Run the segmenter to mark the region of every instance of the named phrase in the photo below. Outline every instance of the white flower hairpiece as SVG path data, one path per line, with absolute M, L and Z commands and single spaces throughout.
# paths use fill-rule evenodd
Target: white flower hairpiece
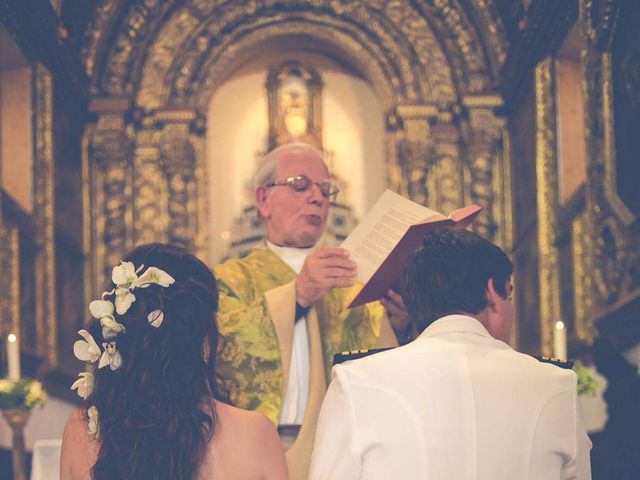
M 74 343 L 74 354 L 79 360 L 91 363 L 95 363 L 100 357 L 101 352 L 97 344 L 89 332 L 83 329 L 77 333 L 85 339 L 83 340 L 79 340 Z
M 146 288 L 154 284 L 167 288 L 175 282 L 174 278 L 166 272 L 156 267 L 150 267 L 138 277 L 138 273 L 144 269 L 144 264 L 136 269 L 133 263 L 123 261 L 113 269 L 111 278 L 116 287 L 112 290 L 103 292 L 101 299 L 92 301 L 89 305 L 89 310 L 92 316 L 100 321 L 102 337 L 107 341 L 102 343 L 102 350 L 89 332 L 83 329 L 77 332 L 84 339 L 74 342 L 74 354 L 79 360 L 90 363 L 98 363 L 99 370 L 108 365 L 113 372 L 123 365 L 122 355 L 117 349 L 115 338 L 121 333 L 127 332 L 125 326 L 117 321 L 113 313 L 124 315 L 136 299 L 132 291 L 136 288 Z M 72 390 L 76 390 L 79 396 L 86 400 L 92 394 L 94 386 L 94 377 L 92 373 L 82 371 L 71 387 Z M 89 433 L 98 435 L 98 411 L 93 405 L 88 409 L 89 421 Z M 148 314 L 147 319 L 150 325 L 156 328 L 160 327 L 165 316 L 161 310 L 157 309 Z M 105 299 L 108 295 L 115 295 L 115 303 Z
M 80 397 L 86 400 L 87 397 L 93 392 L 94 384 L 94 375 L 89 372 L 80 372 L 79 374 L 80 378 L 74 382 L 70 389 L 74 390 L 75 389 Z
M 100 359 L 98 366 L 99 369 L 109 365 L 112 371 L 116 370 L 122 366 L 122 357 L 119 351 L 117 350 L 115 341 L 111 341 L 102 344 L 104 350 Z
M 88 417 L 88 431 L 89 435 L 94 435 L 97 439 L 99 436 L 99 416 L 97 408 L 94 406 L 90 406 L 87 411 Z
M 132 262 L 122 262 L 119 266 L 114 267 L 112 274 L 112 280 L 116 287 L 112 290 L 108 292 L 104 292 L 102 296 L 103 300 L 105 296 L 115 294 L 115 310 L 120 315 L 125 314 L 136 299 L 135 295 L 131 292 L 136 288 L 146 288 L 152 284 L 156 284 L 166 288 L 174 283 L 175 279 L 166 272 L 156 267 L 150 267 L 138 278 L 138 273 L 145 267 L 142 265 L 136 270 Z

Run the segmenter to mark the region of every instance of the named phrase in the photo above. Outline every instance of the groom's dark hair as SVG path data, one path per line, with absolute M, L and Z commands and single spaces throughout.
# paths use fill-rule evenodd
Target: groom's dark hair
M 463 312 L 473 314 L 480 312 L 487 306 L 486 295 L 487 280 L 492 279 L 495 290 L 503 298 L 507 298 L 506 284 L 513 271 L 513 265 L 506 255 L 500 248 L 476 234 L 465 230 L 445 228 L 440 229 L 425 237 L 421 247 L 411 254 L 407 262 L 403 276 L 403 300 L 418 331 L 422 331 L 434 321 L 446 315 Z

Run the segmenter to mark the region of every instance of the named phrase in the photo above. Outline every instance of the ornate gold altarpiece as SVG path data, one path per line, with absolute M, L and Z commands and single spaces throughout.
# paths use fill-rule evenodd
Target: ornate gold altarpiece
M 184 244 L 206 258 L 206 217 L 198 213 L 220 206 L 207 206 L 205 185 L 199 185 L 197 171 L 205 169 L 203 129 L 194 128 L 194 122 L 203 122 L 211 94 L 248 55 L 260 51 L 261 44 L 278 37 L 314 39 L 319 52 L 338 56 L 372 84 L 387 112 L 388 186 L 416 200 L 447 212 L 471 201 L 485 206 L 485 212 L 475 228 L 506 246 L 509 239 L 508 202 L 502 200 L 502 188 L 508 184 L 508 170 L 503 159 L 503 122 L 493 113 L 500 104 L 499 96 L 491 92 L 491 71 L 504 56 L 505 42 L 496 11 L 484 2 L 478 7 L 484 39 L 479 38 L 467 15 L 456 2 L 440 1 L 418 7 L 406 1 L 382 2 L 290 1 L 272 2 L 139 1 L 126 8 L 119 2 L 106 0 L 99 7 L 83 51 L 87 71 L 91 75 L 95 97 L 91 108 L 98 120 L 90 129 L 90 162 L 93 167 L 94 197 L 92 212 L 100 229 L 94 239 L 96 283 L 127 249 L 149 237 Z M 444 42 L 439 42 L 433 27 L 450 32 Z M 489 54 L 484 54 L 483 42 L 488 42 Z M 109 106 L 120 101 L 120 109 Z
M 386 112 L 386 150 L 388 187 L 444 212 L 472 201 L 485 207 L 474 228 L 508 249 L 512 247 L 511 179 L 520 159 L 509 160 L 511 147 L 505 119 L 496 114 L 504 102 L 495 85 L 509 45 L 495 5 L 483 0 L 460 1 L 436 0 L 432 2 L 303 0 L 217 2 L 206 0 L 136 0 L 129 2 L 106 0 L 99 3 L 84 40 L 81 55 L 90 84 L 89 118 L 84 133 L 85 231 L 81 255 L 86 255 L 87 292 L 100 291 L 105 275 L 127 250 L 138 243 L 154 240 L 181 243 L 206 259 L 208 208 L 220 208 L 206 203 L 205 113 L 212 94 L 241 65 L 273 38 L 312 39 L 319 52 L 336 57 L 371 84 Z M 637 216 L 616 193 L 615 137 L 611 73 L 625 63 L 612 61 L 619 10 L 627 2 L 581 0 L 579 20 L 587 44 L 583 56 L 587 132 L 588 176 L 584 191 L 584 209 L 571 217 L 571 299 L 574 308 L 576 337 L 589 341 L 595 324 L 604 326 L 628 305 L 638 304 Z M 35 68 L 34 200 L 33 222 L 37 246 L 35 259 L 35 349 L 54 367 L 58 361 L 55 272 L 58 255 L 53 237 L 55 222 L 52 76 L 43 65 Z M 542 350 L 548 352 L 550 326 L 562 308 L 558 285 L 564 264 L 559 252 L 554 227 L 564 223 L 557 213 L 554 83 L 554 65 L 549 50 L 531 70 L 536 103 L 535 132 L 537 179 L 536 215 L 539 262 Z M 2 219 L 2 288 L 2 331 L 20 326 L 20 241 L 14 224 Z M 522 36 L 537 35 L 534 21 Z M 58 84 L 67 77 L 56 72 Z M 547 0 L 531 2 L 545 6 Z

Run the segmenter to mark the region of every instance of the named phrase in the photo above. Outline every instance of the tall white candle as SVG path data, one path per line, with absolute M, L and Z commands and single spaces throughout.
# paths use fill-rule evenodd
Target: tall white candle
M 10 333 L 7 338 L 7 355 L 8 373 L 10 379 L 16 381 L 20 379 L 20 360 L 19 343 L 16 334 Z
M 553 351 L 554 357 L 560 360 L 567 361 L 567 339 L 565 326 L 562 321 L 557 321 L 554 328 L 553 333 Z

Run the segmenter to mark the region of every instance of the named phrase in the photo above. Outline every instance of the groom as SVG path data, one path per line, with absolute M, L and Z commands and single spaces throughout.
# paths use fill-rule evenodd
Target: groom
M 410 256 L 405 271 L 403 296 L 412 319 L 421 335 L 410 344 L 336 367 L 320 414 L 309 480 L 388 479 L 425 479 L 528 480 L 590 479 L 589 440 L 577 409 L 576 376 L 573 371 L 540 362 L 530 356 L 516 352 L 507 344 L 513 322 L 511 262 L 499 248 L 475 234 L 464 230 L 442 229 L 424 238 L 422 247 Z

